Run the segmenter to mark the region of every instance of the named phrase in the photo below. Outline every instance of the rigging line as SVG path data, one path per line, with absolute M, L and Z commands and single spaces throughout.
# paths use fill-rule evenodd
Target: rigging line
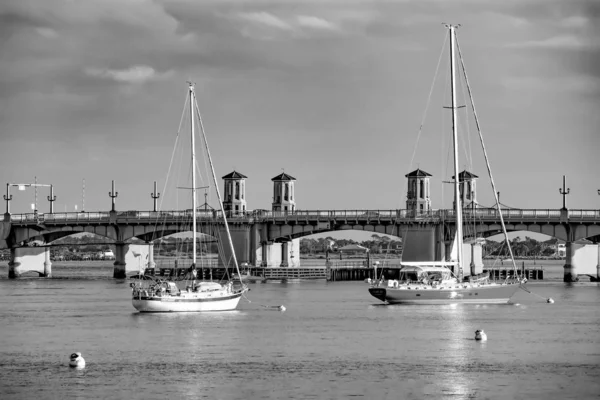
M 461 139 L 464 153 L 465 157 L 468 161 L 467 165 L 470 171 L 473 171 L 473 162 L 471 145 L 470 136 L 470 130 L 469 119 L 466 110 L 465 106 L 464 120 L 464 124 L 462 124 L 466 126 L 466 135 L 461 135 Z M 458 79 L 458 81 L 463 98 L 463 103 L 466 104 L 466 91 L 463 84 L 462 80 Z M 460 115 L 457 117 L 461 118 Z
M 446 99 L 448 91 L 450 75 L 448 73 L 444 73 L 445 79 L 443 96 L 441 97 L 440 116 L 440 131 L 442 145 L 440 151 L 441 149 L 441 155 L 440 176 L 445 177 L 449 170 L 448 164 L 450 160 L 450 156 L 452 141 L 448 141 L 446 144 L 445 123 L 446 123 L 445 118 L 446 113 L 444 106 Z M 440 183 L 441 189 L 441 199 L 443 205 L 445 201 L 444 181 L 443 181 Z M 446 148 L 446 157 L 444 157 L 444 151 Z M 446 159 L 446 162 L 444 166 L 444 159 Z
M 184 117 L 187 104 L 187 95 L 184 103 L 184 107 L 182 113 L 173 148 L 165 182 L 163 186 L 163 194 L 165 193 L 169 179 L 171 170 L 173 163 L 174 157 L 177 147 L 183 122 Z M 163 210 L 163 203 L 165 198 L 164 194 L 159 203 L 159 210 Z M 156 218 L 154 228 L 158 225 L 158 217 Z M 165 214 L 163 221 L 163 227 L 165 223 L 166 216 Z M 154 232 L 151 239 L 154 240 Z
M 521 280 L 514 260 L 514 256 L 509 242 L 508 241 L 508 237 L 499 201 L 495 184 L 493 178 L 489 161 L 484 143 L 481 129 L 475 107 L 474 101 L 468 79 L 464 62 L 457 38 L 456 43 L 461 65 L 473 112 L 476 126 L 479 135 L 480 143 L 481 143 L 488 173 L 492 186 L 494 195 L 499 213 L 502 228 L 511 258 L 511 260 L 517 279 Z
M 202 138 L 204 142 L 207 156 L 211 169 L 215 186 L 215 188 L 218 198 L 218 200 L 222 208 L 222 201 L 221 197 L 216 181 L 216 176 L 209 149 L 206 136 L 202 118 L 196 100 L 194 104 L 202 134 Z M 236 270 L 241 282 L 241 275 L 238 264 L 237 259 L 230 232 L 228 227 L 227 220 L 224 210 L 223 211 L 223 218 L 229 243 L 232 256 Z M 195 98 L 195 92 L 194 94 L 194 100 Z
M 411 158 L 409 166 L 409 170 L 412 169 L 413 164 L 421 134 L 423 129 L 424 123 L 430 103 L 433 91 L 438 74 L 447 38 L 447 34 L 444 34 L 444 40 L 441 49 L 433 80 L 430 89 L 425 109 L 423 114 L 418 132 L 417 137 Z M 405 193 L 407 192 L 408 179 L 404 183 Z

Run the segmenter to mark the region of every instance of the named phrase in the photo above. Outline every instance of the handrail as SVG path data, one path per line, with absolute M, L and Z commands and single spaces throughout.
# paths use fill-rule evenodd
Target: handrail
M 394 210 L 304 210 L 282 211 L 257 210 L 242 212 L 227 212 L 227 218 L 233 221 L 243 222 L 252 220 L 265 221 L 295 221 L 312 219 L 323 220 L 397 220 L 418 220 L 435 219 L 452 220 L 455 216 L 454 210 L 447 209 L 431 210 L 423 213 L 404 209 Z M 28 213 L 10 215 L 10 222 L 32 223 L 75 222 L 110 222 L 113 217 L 118 221 L 128 221 L 151 222 L 178 219 L 192 219 L 192 210 L 152 211 L 132 211 L 104 212 Z M 502 216 L 507 219 L 561 219 L 561 209 L 502 209 Z M 489 219 L 493 220 L 500 217 L 496 208 L 464 208 L 463 215 L 468 218 Z M 568 218 L 576 220 L 600 220 L 600 210 L 590 210 L 576 209 L 568 211 Z M 221 220 L 223 216 L 221 211 L 213 210 L 198 210 L 196 219 L 205 220 Z

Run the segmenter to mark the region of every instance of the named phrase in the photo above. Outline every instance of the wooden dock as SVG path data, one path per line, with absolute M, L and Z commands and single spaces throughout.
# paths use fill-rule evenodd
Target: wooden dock
M 324 280 L 333 282 L 340 281 L 363 281 L 369 278 L 372 279 L 379 278 L 383 275 L 386 279 L 399 279 L 399 266 L 392 265 L 375 268 L 366 266 L 361 262 L 346 262 L 342 263 L 330 263 L 325 267 L 248 267 L 242 272 L 250 275 L 252 281 L 291 283 L 296 282 Z M 209 280 L 220 280 L 227 276 L 227 269 L 222 266 L 197 267 L 198 279 Z M 185 275 L 187 268 L 157 268 L 153 269 L 147 268 L 144 274 L 152 276 L 168 278 Z M 499 281 L 516 276 L 513 268 L 503 267 L 499 268 L 493 267 L 484 267 L 483 272 L 488 272 L 491 280 Z M 519 275 L 530 280 L 544 280 L 544 270 L 542 266 L 528 267 L 522 266 L 519 271 Z M 229 268 L 229 274 L 233 273 Z

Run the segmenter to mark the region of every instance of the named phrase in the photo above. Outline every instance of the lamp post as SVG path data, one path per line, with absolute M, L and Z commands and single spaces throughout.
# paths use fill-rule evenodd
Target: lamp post
M 50 185 L 50 194 L 47 198 L 50 203 L 50 214 L 54 213 L 53 212 L 53 202 L 56 201 L 56 196 L 53 195 L 53 187 L 54 186 Z
M 153 207 L 154 205 L 153 211 L 156 212 L 157 210 L 157 200 L 160 196 L 160 193 L 157 193 L 157 183 L 158 182 L 154 181 L 154 192 L 150 194 L 153 200 Z
M 563 175 L 563 186 L 561 190 L 559 187 L 559 192 L 563 197 L 563 204 L 562 209 L 566 209 L 566 194 L 567 196 L 570 192 L 570 188 L 567 188 L 565 191 L 565 175 Z
M 37 212 L 37 187 L 50 187 L 50 196 L 47 198 L 50 203 L 50 213 L 53 213 L 53 203 L 56 199 L 56 196 L 53 195 L 53 185 L 49 184 L 41 184 L 37 183 L 37 178 L 35 178 L 35 183 L 7 183 L 6 193 L 3 197 L 6 202 L 6 215 L 10 215 L 10 201 L 14 198 L 10 193 L 10 187 L 18 187 L 18 191 L 24 191 L 28 187 L 33 187 L 36 189 L 35 196 L 33 212 Z
M 109 191 L 109 197 L 111 197 L 112 201 L 112 212 L 116 211 L 115 210 L 115 199 L 118 195 L 118 192 L 115 192 L 115 187 L 114 180 L 112 180 L 112 189 L 110 193 Z

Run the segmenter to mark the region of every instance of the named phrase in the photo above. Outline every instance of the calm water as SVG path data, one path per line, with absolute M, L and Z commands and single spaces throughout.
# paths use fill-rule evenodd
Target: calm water
M 341 399 L 348 398 L 381 399 L 421 399 L 425 397 L 456 399 L 600 399 L 600 285 L 593 283 L 564 284 L 557 279 L 527 285 L 542 298 L 553 297 L 555 305 L 520 290 L 513 299 L 521 305 L 488 306 L 383 306 L 368 294 L 366 284 L 359 282 L 283 284 L 250 284 L 249 304 L 243 298 L 238 311 L 208 314 L 139 314 L 131 307 L 129 282 L 111 279 L 112 266 L 82 267 L 53 266 L 54 279 L 28 278 L 8 281 L 6 264 L 0 265 L 0 399 L 166 399 Z M 68 356 L 77 350 L 83 353 L 88 367 L 80 371 L 68 368 Z M 484 344 L 473 340 L 475 329 L 485 329 L 489 340 Z M 270 311 L 260 305 L 286 305 L 286 312 Z

